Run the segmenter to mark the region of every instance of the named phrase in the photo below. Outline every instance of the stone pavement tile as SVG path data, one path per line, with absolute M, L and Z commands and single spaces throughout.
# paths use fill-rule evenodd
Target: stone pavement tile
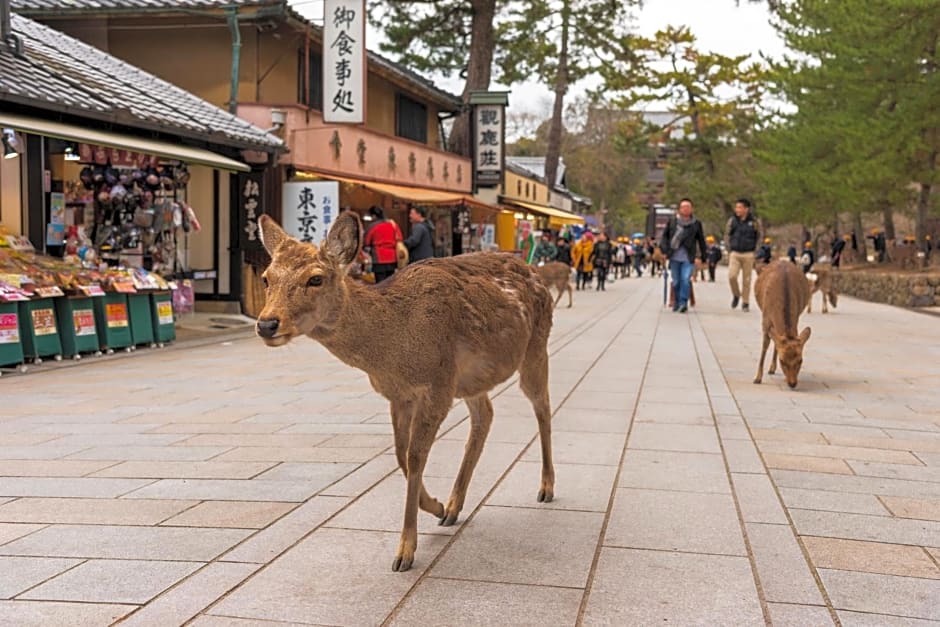
M 563 407 L 570 409 L 591 409 L 613 411 L 628 410 L 632 410 L 636 402 L 636 398 L 635 394 L 613 392 L 610 391 L 602 393 L 580 394 L 576 392 L 565 401 Z
M 0 554 L 5 555 L 115 559 L 202 561 L 210 561 L 248 536 L 253 532 L 245 530 L 117 526 L 94 525 L 53 525 L 0 547 Z
M 801 538 L 813 563 L 818 568 L 825 568 L 934 579 L 940 579 L 940 569 L 921 547 L 821 537 L 805 536 Z
M 768 607 L 771 623 L 774 627 L 824 627 L 834 625 L 833 621 L 828 609 L 824 607 L 809 605 L 800 605 L 780 603 L 768 603 Z
M 617 487 L 622 487 L 730 494 L 730 486 L 722 457 L 718 454 L 627 449 Z
M 935 521 L 940 522 L 940 498 L 936 499 L 920 499 L 885 496 L 880 499 L 888 509 L 897 517 Z
M 384 451 L 384 447 L 340 447 L 336 448 L 332 447 L 319 446 L 317 447 L 297 447 L 293 448 L 271 447 L 238 447 L 214 459 L 218 461 L 271 461 L 294 462 L 365 462 Z
M 327 447 L 378 447 L 387 448 L 394 445 L 394 440 L 392 435 L 378 434 L 338 434 L 331 437 L 322 444 Z M 283 437 L 295 437 L 292 435 Z
M 330 439 L 330 435 L 318 434 L 210 434 L 197 435 L 178 443 L 177 446 L 196 446 L 253 447 L 283 447 L 287 448 L 308 447 L 314 447 L 325 442 Z
M 235 548 L 222 556 L 221 560 L 233 562 L 264 563 L 268 562 L 293 545 L 333 515 L 349 502 L 347 498 L 318 496 L 311 499 L 279 520 L 240 544 Z
M 37 433 L 7 433 L 2 436 L 3 447 L 27 447 L 56 439 L 58 432 L 47 432 Z
M 631 423 L 631 415 L 629 410 L 613 411 L 567 409 L 563 408 L 552 418 L 552 432 L 559 432 L 563 431 L 624 434 L 628 431 Z M 537 423 L 534 423 L 532 432 L 534 436 L 538 431 Z
M 249 479 L 276 465 L 276 462 L 259 462 L 253 463 L 243 462 L 191 461 L 129 461 L 113 465 L 92 475 L 96 477 L 174 479 Z
M 575 587 L 585 587 L 588 577 L 604 516 L 598 513 L 523 508 L 485 507 L 480 510 L 432 569 L 433 576 L 505 583 Z
M 195 505 L 196 501 L 159 500 L 137 501 L 114 499 L 60 498 L 36 498 L 26 497 L 4 505 L 0 506 L 0 521 L 5 522 L 72 524 L 149 525 L 154 525 Z
M 749 440 L 729 440 L 722 442 L 726 461 L 731 472 L 764 474 L 766 471 L 753 441 Z
M 122 627 L 132 627 L 182 625 L 257 571 L 259 565 L 215 562 L 207 565 L 202 569 L 143 607 L 121 623 Z
M 940 621 L 935 621 L 878 614 L 841 611 L 836 611 L 841 622 L 844 627 L 940 627 Z
M 306 481 L 322 483 L 324 487 L 341 479 L 358 468 L 361 464 L 351 463 L 325 463 L 282 463 L 258 475 L 255 479 L 278 481 Z
M 0 476 L 5 477 L 82 477 L 113 465 L 114 461 L 84 461 L 62 460 L 18 460 L 16 461 L 0 461 Z
M 576 625 L 583 590 L 458 580 L 449 580 L 430 577 L 421 582 L 408 597 L 390 624 L 395 625 L 412 625 L 425 624 L 475 626 L 506 625 L 536 627 L 548 625 Z
M 10 599 L 30 588 L 81 563 L 80 560 L 57 559 L 33 557 L 0 557 L 0 599 Z
M 552 502 L 541 504 L 536 502 L 541 476 L 541 463 L 521 461 L 512 468 L 487 501 L 488 505 L 543 508 L 586 511 L 606 512 L 609 504 L 611 490 L 616 474 L 616 467 L 612 466 L 565 464 L 555 464 L 555 495 Z
M 474 482 L 481 478 L 494 482 L 517 458 L 527 443 L 490 442 L 485 445 L 473 475 Z M 453 479 L 457 475 L 465 449 L 465 442 L 453 440 L 438 440 L 433 444 L 423 473 L 424 477 L 439 477 Z M 529 449 L 535 449 L 536 459 L 540 461 L 540 447 L 536 444 Z M 554 434 L 553 440 L 557 442 L 560 434 Z M 570 437 L 576 437 L 580 434 L 564 434 Z M 555 462 L 561 461 L 556 454 Z
M 165 424 L 153 429 L 150 433 L 199 434 L 264 434 L 273 433 L 292 426 L 292 423 L 269 423 L 265 424 L 259 423 L 212 423 L 185 422 Z
M 789 525 L 781 525 L 749 523 L 746 526 L 753 555 L 764 596 L 767 601 L 813 605 L 824 605 L 825 603 L 814 578 L 811 568 L 807 563 L 792 530 Z
M 554 463 L 565 464 L 591 464 L 615 466 L 619 465 L 626 435 L 595 433 L 553 432 L 552 436 L 553 456 Z M 537 443 L 530 446 L 523 458 L 526 461 L 541 461 L 541 452 L 540 447 Z
M 768 468 L 813 472 L 851 475 L 854 473 L 845 460 L 806 456 L 765 452 L 763 456 Z
M 139 433 L 80 433 L 61 437 L 53 442 L 52 446 L 73 446 L 85 448 L 96 447 L 108 448 L 125 447 L 152 447 L 167 446 L 187 439 L 187 434 L 161 434 Z
M 132 461 L 205 461 L 217 456 L 229 450 L 229 447 L 162 446 L 127 446 L 123 447 L 101 447 L 89 448 L 70 456 L 69 459 L 99 460 Z
M 296 433 L 303 434 L 327 434 L 331 435 L 342 434 L 370 434 L 377 435 L 386 434 L 390 435 L 394 432 L 392 425 L 388 422 L 384 424 L 354 424 L 340 423 L 336 424 L 322 423 L 308 423 L 288 425 L 281 425 L 275 424 L 267 425 L 258 423 L 256 426 L 262 427 L 267 426 L 276 427 L 277 433 L 282 434 Z M 248 423 L 239 423 L 234 426 L 253 426 Z
M 808 510 L 791 509 L 790 514 L 799 535 L 820 536 L 932 547 L 940 547 L 940 522 L 924 521 L 890 517 Z
M 725 416 L 719 415 L 717 418 L 717 424 L 720 438 L 723 440 L 751 440 L 751 436 L 746 426 L 741 418 L 736 416 Z
M 18 446 L 0 446 L 0 460 L 54 460 L 66 457 L 84 450 L 88 448 L 87 446 L 56 446 L 52 444 L 44 445 Z M 99 459 L 110 459 L 108 458 L 96 458 Z
M 782 441 L 801 442 L 823 444 L 827 443 L 820 432 L 791 431 L 783 429 L 761 428 L 752 428 L 751 432 L 755 440 L 759 441 L 764 440 Z
M 22 599 L 115 603 L 145 603 L 167 588 L 201 568 L 203 564 L 195 562 L 122 560 L 90 560 L 21 595 Z
M 646 401 L 639 403 L 635 417 L 636 422 L 663 424 L 710 426 L 715 423 L 710 409 L 705 398 L 701 404 L 679 404 L 663 402 L 652 402 Z
M 712 453 L 720 453 L 720 448 L 716 431 L 714 426 L 637 423 L 633 428 L 628 445 L 630 449 L 638 449 L 695 452 Z
M 36 524 L 28 524 L 0 523 L 0 546 L 23 537 L 44 528 L 46 525 Z
M 785 525 L 789 523 L 768 475 L 732 473 L 732 479 L 741 514 L 745 522 L 780 524 Z
M 263 502 L 212 501 L 206 501 L 161 523 L 166 526 L 260 529 L 265 527 L 288 512 L 297 507 L 297 503 Z
M 707 494 L 619 488 L 616 493 L 603 545 L 610 546 L 731 555 L 747 555 L 733 499 L 728 494 Z
M 340 480 L 321 491 L 321 495 L 350 497 L 357 496 L 373 486 L 393 471 L 398 471 L 397 458 L 393 455 L 381 455 L 363 464 Z
M 910 433 L 903 435 L 899 434 L 895 437 L 868 437 L 832 435 L 827 437 L 833 445 L 856 447 L 864 447 L 888 450 L 929 452 L 940 453 L 940 440 L 929 439 L 922 437 L 912 437 Z
M 919 498 L 940 498 L 940 485 L 928 482 L 916 482 L 885 478 L 837 475 L 772 469 L 771 475 L 777 485 L 781 486 L 842 492 L 872 494 Z
M 739 409 L 736 401 L 734 397 L 722 394 L 716 394 L 711 385 L 709 385 L 709 398 L 713 411 L 717 414 L 722 414 L 733 415 L 738 414 Z
M 208 611 L 208 615 L 326 625 L 377 625 L 383 621 L 414 584 L 446 542 L 446 538 L 435 536 L 419 536 L 415 567 L 405 573 L 393 573 L 390 568 L 399 540 L 399 533 L 321 529 L 311 535 L 231 593 Z
M 936 620 L 940 621 L 940 580 L 936 580 L 835 570 L 819 569 L 819 574 L 835 609 L 861 612 L 889 614 L 906 617 Z
M 583 619 L 584 625 L 653 625 L 657 624 L 761 626 L 765 624 L 749 562 L 746 557 L 739 557 L 603 548 L 600 556 Z
M 891 464 L 872 462 L 850 461 L 849 464 L 857 475 L 893 478 L 914 481 L 926 481 L 940 483 L 940 467 L 914 466 L 904 464 Z
M 673 379 L 664 386 L 651 385 L 649 380 L 644 384 L 640 396 L 641 401 L 647 403 L 682 404 L 686 404 L 708 409 L 708 396 L 700 383 L 693 382 L 683 387 L 681 394 L 677 394 Z
M 180 479 L 168 479 L 158 481 L 126 495 L 126 499 L 171 499 L 204 500 L 259 501 L 277 500 L 287 502 L 303 502 L 324 487 L 324 482 L 302 481 L 276 481 L 255 479 L 251 480 L 197 479 L 192 480 Z
M 245 619 L 225 616 L 200 615 L 190 622 L 185 624 L 189 627 L 309 627 L 310 623 L 300 623 L 266 620 Z M 124 621 L 129 624 L 131 621 Z M 157 627 L 156 623 L 153 627 Z
M 492 443 L 520 443 L 527 444 L 538 434 L 538 425 L 534 415 L 530 413 L 522 415 L 496 415 L 486 441 L 488 446 Z M 440 436 L 440 441 L 451 440 L 466 442 L 468 436 L 470 424 L 469 420 L 463 420 L 461 423 Z M 558 418 L 557 414 L 553 421 L 553 429 L 557 429 Z
M 17 478 L 0 478 L 0 496 L 71 497 L 78 498 L 82 497 L 93 498 L 114 498 L 151 483 L 151 480 L 143 479 L 85 478 L 47 478 L 43 477 L 35 478 Z
M 47 627 L 51 625 L 62 626 L 109 625 L 137 608 L 131 605 L 21 601 L 0 601 L 0 624 L 21 627 Z
M 265 424 L 274 423 L 281 424 L 285 423 L 298 424 L 358 424 L 366 422 L 377 416 L 376 412 L 363 412 L 351 414 L 343 414 L 331 412 L 312 411 L 308 413 L 298 413 L 297 412 L 271 413 L 263 412 L 239 422 L 245 424 L 258 423 Z M 376 421 L 380 424 L 387 424 L 389 420 L 387 411 Z
M 761 441 L 760 446 L 762 453 L 774 453 L 846 459 L 864 461 L 873 461 L 899 464 L 922 465 L 919 460 L 908 452 L 902 451 L 828 445 L 774 441 Z
M 778 490 L 786 506 L 792 508 L 887 516 L 890 512 L 881 503 L 876 496 L 869 494 L 845 493 L 831 491 L 815 490 L 787 487 L 780 487 Z
M 914 451 L 914 454 L 925 464 L 930 467 L 935 468 L 940 467 L 940 453 L 933 453 L 918 451 Z

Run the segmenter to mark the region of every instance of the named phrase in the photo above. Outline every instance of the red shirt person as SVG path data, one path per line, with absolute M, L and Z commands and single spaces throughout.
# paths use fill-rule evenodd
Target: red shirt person
M 374 218 L 374 223 L 366 233 L 364 245 L 370 250 L 372 257 L 372 266 L 375 276 L 376 284 L 393 275 L 397 267 L 398 258 L 396 244 L 404 239 L 401 230 L 393 220 L 385 219 L 384 213 L 381 207 L 374 206 L 369 209 L 369 214 Z

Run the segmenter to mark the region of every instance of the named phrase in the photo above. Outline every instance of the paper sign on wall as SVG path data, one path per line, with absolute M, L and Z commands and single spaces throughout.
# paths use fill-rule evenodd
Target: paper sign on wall
M 290 182 L 284 184 L 282 196 L 282 217 L 284 231 L 301 241 L 320 245 L 337 214 L 339 203 L 339 183 L 335 181 L 317 181 L 315 182 Z
M 32 310 L 31 315 L 33 323 L 33 331 L 36 336 L 53 335 L 57 333 L 54 309 L 49 308 L 37 309 Z
M 121 328 L 128 327 L 128 318 L 126 305 L 122 303 L 114 303 L 110 304 L 106 304 L 106 316 L 107 326 L 110 328 Z

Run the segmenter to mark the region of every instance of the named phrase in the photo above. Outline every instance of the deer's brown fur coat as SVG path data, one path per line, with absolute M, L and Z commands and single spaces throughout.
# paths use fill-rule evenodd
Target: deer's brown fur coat
M 772 339 L 774 350 L 768 374 L 775 374 L 778 357 L 788 385 L 792 388 L 797 387 L 799 373 L 803 360 L 802 355 L 803 349 L 812 331 L 808 326 L 798 333 L 799 316 L 807 306 L 811 295 L 810 285 L 800 269 L 788 261 L 774 260 L 759 273 L 754 290 L 757 303 L 762 313 L 763 342 L 760 360 L 754 383 L 761 383 L 766 353 Z
M 568 308 L 572 308 L 572 289 L 570 284 L 571 272 L 571 267 L 564 263 L 560 262 L 550 262 L 536 268 L 539 276 L 548 288 L 554 288 L 558 291 L 558 295 L 554 302 L 555 307 L 558 303 L 567 289 L 568 295 Z

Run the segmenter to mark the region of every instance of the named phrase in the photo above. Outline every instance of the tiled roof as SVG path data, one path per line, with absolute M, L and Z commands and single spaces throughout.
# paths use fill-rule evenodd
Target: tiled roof
M 272 0 L 268 2 L 261 0 L 171 0 L 105 0 L 12 0 L 12 6 L 15 12 L 25 14 L 41 12 L 77 12 L 91 11 L 95 12 L 112 11 L 132 11 L 163 10 L 171 7 L 178 10 L 195 9 L 210 9 L 225 6 L 256 6 L 262 4 L 276 4 L 280 0 Z
M 525 170 L 539 178 L 541 181 L 545 182 L 545 167 L 546 157 L 508 156 L 506 158 L 507 163 L 521 169 Z M 563 184 L 566 167 L 564 163 L 564 159 L 560 157 L 557 168 L 556 177 L 556 188 L 564 188 Z
M 0 46 L 0 100 L 128 125 L 234 147 L 268 150 L 283 147 L 281 140 L 213 105 L 175 86 L 80 41 L 19 15 L 12 15 L 13 32 L 23 43 L 24 57 L 17 57 L 7 46 Z

